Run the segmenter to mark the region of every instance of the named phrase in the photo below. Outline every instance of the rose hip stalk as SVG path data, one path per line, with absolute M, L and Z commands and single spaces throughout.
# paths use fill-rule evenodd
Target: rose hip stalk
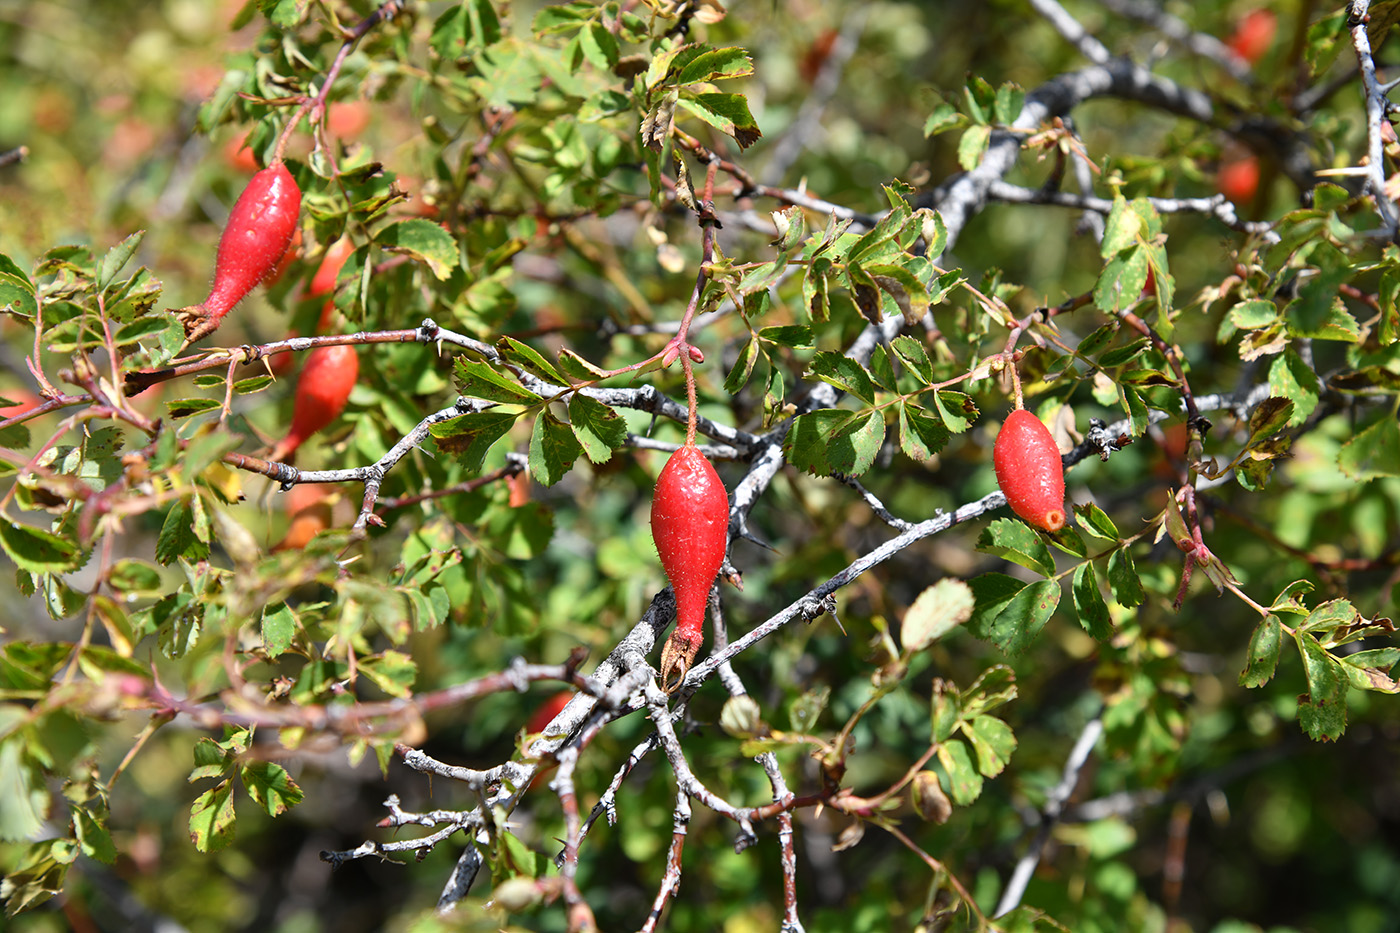
M 1008 417 L 996 439 L 993 454 L 994 466 L 998 484 L 1013 512 L 1029 523 L 1048 532 L 1056 532 L 1065 525 L 1063 464 L 1053 436 L 1037 416 L 1024 409 L 1016 409 Z
M 233 307 L 274 270 L 289 248 L 299 215 L 301 192 L 284 165 L 279 162 L 254 174 L 231 210 L 228 223 L 219 241 L 213 287 L 203 303 L 182 309 L 176 313 L 186 331 L 186 346 L 213 332 Z
M 268 458 L 274 461 L 282 461 L 291 456 L 305 440 L 330 423 L 343 411 L 358 376 L 358 354 L 352 345 L 318 347 L 309 354 L 297 385 L 292 424 L 288 434 L 272 448 Z
M 709 595 L 725 556 L 728 537 L 728 498 L 725 487 L 707 458 L 690 442 L 671 455 L 658 477 L 651 512 L 653 538 L 665 572 L 675 595 L 677 627 L 662 650 L 661 675 L 664 688 L 680 682 L 688 671 L 703 640 L 702 628 Z

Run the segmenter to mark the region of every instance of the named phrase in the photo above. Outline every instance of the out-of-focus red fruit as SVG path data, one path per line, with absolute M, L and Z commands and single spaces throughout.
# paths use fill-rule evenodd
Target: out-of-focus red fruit
M 325 332 L 329 326 L 334 313 L 333 291 L 340 271 L 348 257 L 354 250 L 353 242 L 343 237 L 329 247 L 308 288 L 308 296 L 330 295 L 323 304 L 317 327 L 317 333 Z M 282 376 L 292 368 L 296 355 L 289 351 L 275 354 L 268 358 L 268 365 L 273 375 Z M 290 330 L 286 337 L 291 338 L 299 336 L 296 330 Z M 300 230 L 294 245 L 300 242 Z
M 1255 9 L 1246 14 L 1237 22 L 1234 30 L 1225 43 L 1232 51 L 1251 65 L 1255 64 L 1266 54 L 1273 42 L 1277 29 L 1277 16 L 1273 11 L 1266 9 Z
M 329 296 L 323 304 L 318 326 L 322 331 L 328 327 L 334 312 L 334 301 L 333 296 L 338 276 L 346 261 L 355 249 L 353 242 L 348 238 L 341 238 L 329 247 L 309 286 L 309 296 L 313 297 L 323 295 Z
M 828 29 L 820 33 L 808 48 L 799 63 L 799 73 L 804 82 L 809 86 L 815 81 L 829 57 L 839 33 L 836 29 Z
M 295 399 L 292 424 L 287 435 L 272 448 L 268 459 L 280 462 L 291 456 L 307 439 L 336 419 L 344 409 L 358 376 L 358 356 L 354 347 L 347 345 L 322 346 L 310 352 L 298 383 Z
M 0 389 L 0 397 L 9 399 L 16 404 L 5 406 L 0 406 L 0 420 L 15 418 L 42 404 L 42 398 L 27 389 L 19 388 Z
M 287 250 L 267 278 L 264 284 L 268 286 L 276 284 L 284 275 L 297 256 L 302 242 L 302 234 L 301 227 L 296 227 Z
M 531 499 L 531 482 L 529 472 L 524 470 L 507 478 L 506 482 L 509 492 L 508 503 L 510 507 L 517 508 L 527 504 Z
M 1189 429 L 1185 421 L 1169 425 L 1162 429 L 1163 441 L 1160 447 L 1162 458 L 1153 465 L 1153 473 L 1163 479 L 1172 480 L 1177 478 L 1176 467 L 1185 457 L 1189 438 Z
M 371 119 L 371 109 L 369 103 L 363 100 L 331 102 L 327 108 L 326 125 L 331 135 L 346 141 L 355 139 L 368 127 Z
M 1257 156 L 1250 154 L 1227 159 L 1223 161 L 1217 174 L 1217 189 L 1236 205 L 1241 206 L 1251 203 L 1257 194 L 1261 172 Z
M 526 725 L 526 733 L 533 734 L 542 732 L 547 725 L 560 713 L 574 695 L 574 691 L 561 691 L 548 698 L 532 715 Z
M 320 532 L 332 526 L 332 505 L 330 501 L 334 495 L 334 487 L 323 484 L 310 484 L 302 483 L 295 486 L 284 495 L 285 509 L 291 520 L 284 538 L 273 547 L 274 551 L 302 549 Z
M 259 168 L 255 154 L 248 144 L 249 132 L 229 139 L 223 144 L 221 152 L 224 162 L 231 168 L 239 172 L 252 173 L 256 172 Z

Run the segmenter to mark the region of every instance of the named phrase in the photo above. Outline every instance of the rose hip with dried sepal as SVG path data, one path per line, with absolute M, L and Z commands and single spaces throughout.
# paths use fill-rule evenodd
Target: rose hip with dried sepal
M 651 509 L 653 538 L 665 572 L 675 594 L 677 627 L 662 650 L 661 673 L 664 687 L 683 680 L 703 640 L 702 628 L 709 595 L 726 553 L 728 538 L 728 497 L 725 487 L 707 457 L 692 444 L 686 444 L 673 453 L 659 475 Z
M 290 247 L 299 216 L 301 192 L 285 165 L 277 162 L 253 176 L 233 207 L 218 246 L 213 287 L 203 303 L 181 309 L 177 314 L 186 331 L 186 346 L 215 331 L 226 315 L 256 286 L 273 272 Z

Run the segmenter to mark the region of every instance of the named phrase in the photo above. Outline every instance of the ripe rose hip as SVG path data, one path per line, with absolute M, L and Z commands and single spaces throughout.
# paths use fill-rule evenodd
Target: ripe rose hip
M 353 346 L 338 345 L 317 348 L 310 353 L 298 382 L 291 428 L 286 436 L 273 447 L 268 459 L 282 461 L 294 453 L 309 437 L 329 424 L 340 415 L 356 382 L 358 374 L 358 354 Z
M 1258 157 L 1251 155 L 1240 156 L 1223 161 L 1217 173 L 1217 189 L 1238 207 L 1252 202 L 1258 190 L 1261 172 Z
M 272 273 L 289 249 L 299 216 L 301 192 L 283 163 L 279 162 L 254 174 L 231 210 L 228 222 L 218 244 L 214 281 L 210 293 L 203 303 L 182 309 L 176 314 L 186 330 L 186 346 L 213 332 L 228 313 L 258 284 Z
M 710 592 L 725 556 L 728 538 L 728 496 L 721 479 L 703 453 L 689 443 L 673 453 L 659 475 L 650 512 L 654 542 L 675 596 L 677 627 L 663 649 L 661 663 L 663 686 L 683 680 L 703 640 L 702 628 Z
M 1228 47 L 1251 65 L 1255 64 L 1265 55 L 1272 44 L 1277 28 L 1277 16 L 1273 11 L 1266 9 L 1255 9 L 1244 15 L 1237 23 L 1234 30 L 1225 43 Z
M 308 287 L 308 296 L 313 297 L 324 295 L 328 296 L 323 304 L 317 327 L 317 333 L 323 332 L 329 327 L 335 310 L 333 294 L 338 276 L 343 266 L 355 247 L 350 238 L 342 238 L 329 246 Z M 294 354 L 290 351 L 273 354 L 268 360 L 268 366 L 274 375 L 281 376 L 292 369 Z M 299 336 L 295 329 L 287 333 L 288 338 Z
M 1048 429 L 1032 412 L 1018 408 L 1008 417 L 996 439 L 993 454 L 994 466 L 999 486 L 1013 512 L 1029 523 L 1048 532 L 1059 531 L 1065 524 L 1063 467 L 1060 453 Z

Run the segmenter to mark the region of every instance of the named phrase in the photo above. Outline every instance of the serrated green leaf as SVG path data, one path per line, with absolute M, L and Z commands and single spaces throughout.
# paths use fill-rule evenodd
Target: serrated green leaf
M 993 113 L 995 121 L 999 124 L 1005 126 L 1011 125 L 1019 115 L 1024 105 L 1025 92 L 1020 86 L 1014 83 L 1009 82 L 1001 85 L 997 89 Z
M 836 387 L 855 396 L 868 405 L 874 404 L 876 389 L 870 375 L 859 362 L 841 353 L 833 351 L 819 351 L 813 358 L 808 367 L 809 374 L 815 376 Z
M 1368 482 L 1379 477 L 1400 475 L 1400 423 L 1393 412 L 1384 412 L 1379 418 L 1353 436 L 1339 451 L 1337 462 L 1342 473 L 1361 482 Z
M 568 407 L 572 429 L 584 452 L 592 463 L 603 463 L 610 459 L 613 451 L 624 446 L 627 441 L 627 427 L 625 421 L 614 409 L 582 393 L 575 393 L 570 399 Z
M 192 752 L 195 765 L 187 777 L 188 783 L 209 779 L 220 779 L 231 773 L 236 765 L 236 757 L 234 752 L 222 746 L 209 737 L 201 737 L 194 746 Z
M 914 652 L 920 651 L 969 619 L 974 607 L 974 595 L 966 583 L 958 579 L 946 578 L 927 588 L 917 597 L 907 612 L 901 625 L 900 638 L 906 651 Z
M 1139 240 L 1143 225 L 1141 218 L 1135 211 L 1131 210 L 1128 202 L 1120 196 L 1116 198 L 1105 221 L 1105 228 L 1103 238 L 1100 244 L 1101 258 L 1108 259 L 1135 245 Z
M 1276 669 L 1281 643 L 1282 629 L 1278 616 L 1270 614 L 1256 627 L 1249 643 L 1245 669 L 1240 673 L 1239 682 L 1241 686 L 1252 688 L 1261 687 L 1273 678 Z
M 983 124 L 968 126 L 959 140 L 957 154 L 959 165 L 966 171 L 972 171 L 981 159 L 987 148 L 992 128 Z
M 986 778 L 994 778 L 1004 770 L 1018 743 L 1010 726 L 1002 720 L 988 715 L 980 715 L 961 723 L 961 731 L 971 744 L 975 753 L 978 771 Z
M 885 426 L 882 411 L 875 410 L 868 412 L 856 412 L 833 430 L 827 446 L 826 457 L 833 471 L 853 476 L 863 475 L 873 464 L 885 437 Z
M 1050 550 L 1038 533 L 1023 523 L 1015 520 L 1002 518 L 994 520 L 981 533 L 976 546 L 977 550 L 992 554 L 1014 562 L 1046 577 L 1052 576 L 1055 572 L 1055 562 Z
M 569 376 L 584 381 L 591 381 L 603 378 L 607 375 L 604 370 L 598 368 L 567 347 L 559 351 L 560 369 Z
M 1325 601 L 1312 610 L 1301 624 L 1296 626 L 1296 630 L 1310 632 L 1319 637 L 1330 636 L 1337 628 L 1353 626 L 1361 620 L 1360 614 L 1349 600 L 1342 598 Z
M 1072 584 L 1072 596 L 1080 624 L 1096 641 L 1105 642 L 1113 636 L 1114 630 L 1107 606 L 1099 589 L 1097 578 L 1092 563 L 1085 561 L 1076 569 Z
M 1292 421 L 1293 403 L 1285 398 L 1270 397 L 1263 400 L 1250 414 L 1249 424 L 1250 436 L 1246 446 L 1253 446 L 1280 431 Z
M 759 355 L 759 339 L 751 337 L 744 345 L 740 351 L 733 366 L 724 383 L 724 390 L 731 395 L 735 395 L 747 384 Z
M 936 679 L 933 685 L 930 710 L 931 742 L 940 743 L 947 741 L 957 728 L 963 717 L 960 694 L 954 684 Z
M 540 396 L 520 385 L 485 362 L 458 357 L 454 367 L 461 393 L 466 396 L 499 403 L 512 404 L 534 405 L 543 401 Z
M 899 406 L 899 437 L 901 448 L 907 456 L 919 462 L 927 462 L 945 446 L 950 436 L 942 421 L 924 409 L 910 402 L 902 402 Z
M 129 235 L 121 242 L 108 250 L 104 255 L 99 268 L 96 283 L 97 291 L 105 291 L 114 280 L 116 276 L 136 252 L 144 238 L 146 232 L 142 230 Z
M 436 439 L 439 449 L 454 453 L 467 471 L 472 474 L 479 472 L 491 447 L 511 430 L 519 416 L 516 412 L 490 411 L 467 413 L 429 426 L 430 433 Z
M 987 668 L 962 694 L 963 717 L 970 719 L 988 712 L 1014 700 L 1018 694 L 1015 671 L 1006 664 L 994 664 Z
M 705 51 L 693 58 L 684 65 L 674 79 L 675 84 L 680 86 L 722 79 L 752 75 L 754 71 L 752 61 L 747 51 L 742 48 L 728 47 Z
M 529 466 L 531 474 L 537 481 L 546 486 L 552 486 L 566 475 L 581 452 L 582 447 L 569 425 L 562 423 L 547 407 L 541 410 L 535 421 L 529 449 Z
M 1132 249 L 1114 256 L 1107 261 L 1094 287 L 1094 306 L 1105 313 L 1111 314 L 1138 301 L 1147 282 L 1148 262 L 1147 252 L 1143 249 Z
M 758 333 L 759 339 L 782 346 L 795 349 L 811 347 L 814 340 L 813 331 L 810 325 L 775 325 L 762 328 Z
M 991 642 L 1010 657 L 1020 655 L 1028 648 L 1057 606 L 1060 596 L 1060 587 L 1057 581 L 1047 580 L 1028 586 L 1002 574 L 984 574 L 968 582 L 977 598 L 977 606 L 967 625 L 968 630 L 977 637 Z
M 875 283 L 895 301 L 907 325 L 912 327 L 922 321 L 930 306 L 930 297 L 924 284 L 906 267 L 892 263 L 873 263 L 865 266 L 865 271 L 874 279 Z
M 11 842 L 32 838 L 41 831 L 48 814 L 50 797 L 44 783 L 44 776 L 31 757 L 25 753 L 24 734 L 15 728 L 21 723 L 26 711 L 12 704 L 0 705 L 0 725 L 11 735 L 0 743 L 0 840 Z
M 745 96 L 738 94 L 710 93 L 687 93 L 678 98 L 677 104 L 734 139 L 741 149 L 745 149 L 761 138 L 762 133 L 749 110 Z
M 21 569 L 33 573 L 60 573 L 76 569 L 83 561 L 83 550 L 74 542 L 48 531 L 8 520 L 0 519 L 0 545 L 13 563 Z
M 1352 686 L 1365 690 L 1390 694 L 1400 693 L 1400 684 L 1388 674 L 1390 670 L 1400 659 L 1400 648 L 1384 648 L 1356 652 L 1343 658 L 1343 668 Z
M 1144 337 L 1133 341 L 1121 347 L 1115 348 L 1104 353 L 1098 360 L 1099 365 L 1107 369 L 1112 369 L 1123 365 L 1138 357 L 1150 347 L 1150 340 Z
M 440 224 L 421 218 L 411 218 L 388 225 L 375 235 L 375 242 L 387 251 L 406 255 L 424 263 L 438 280 L 446 281 L 460 264 L 458 247 L 451 235 Z
M 270 816 L 279 816 L 303 800 L 303 791 L 292 779 L 286 770 L 276 763 L 263 761 L 254 761 L 244 766 L 240 771 L 240 776 L 247 794 Z
M 1091 502 L 1080 505 L 1074 505 L 1074 511 L 1078 516 L 1080 525 L 1086 533 L 1097 539 L 1118 542 L 1121 538 L 1119 531 L 1109 516 L 1095 503 Z
M 786 458 L 794 467 L 821 476 L 829 475 L 834 471 L 828 459 L 828 447 L 831 436 L 837 427 L 847 422 L 850 416 L 848 411 L 840 409 L 821 409 L 797 416 L 782 444 Z
M 1144 600 L 1145 594 L 1130 553 L 1126 548 L 1119 548 L 1110 555 L 1108 563 L 1108 576 L 1110 587 L 1118 604 L 1127 607 L 1136 606 Z
M 908 335 L 900 335 L 891 342 L 891 348 L 895 354 L 923 384 L 928 385 L 936 381 L 932 363 L 922 342 Z
M 944 102 L 937 105 L 926 119 L 923 127 L 925 138 L 930 137 L 959 127 L 966 123 L 966 118 L 950 103 Z
M 884 346 L 876 346 L 870 357 L 869 366 L 869 372 L 876 384 L 881 390 L 892 393 L 897 391 L 897 380 L 889 356 Z
M 565 384 L 567 380 L 552 363 L 532 347 L 510 336 L 504 336 L 497 342 L 497 348 L 505 359 L 533 374 L 556 384 Z
M 233 804 L 233 781 L 225 781 L 218 786 L 203 793 L 196 800 L 190 809 L 189 830 L 191 839 L 198 851 L 206 853 L 223 849 L 233 841 L 235 826 L 235 816 Z
M 1345 730 L 1347 714 L 1346 697 L 1348 682 L 1339 663 L 1328 655 L 1311 635 L 1304 633 L 1295 633 L 1295 640 L 1301 656 L 1310 692 L 1299 700 L 1298 709 L 1299 722 L 1310 737 L 1316 740 L 1333 741 L 1340 737 Z
M 416 662 L 408 655 L 395 650 L 386 650 L 379 656 L 362 659 L 357 668 L 378 687 L 390 696 L 402 699 L 411 696 L 411 689 L 416 679 L 418 670 Z M 377 619 L 381 626 L 385 626 L 385 620 Z
M 933 394 L 935 405 L 945 426 L 954 434 L 962 433 L 976 421 L 979 412 L 975 403 L 969 395 L 952 390 L 939 390 Z
M 283 601 L 264 608 L 261 619 L 261 631 L 264 650 L 269 658 L 276 658 L 288 650 L 294 638 L 296 627 L 296 617 L 292 610 Z
M 74 807 L 71 820 L 76 838 L 84 855 L 106 864 L 114 864 L 118 853 L 109 831 L 102 820 L 87 807 Z
M 170 417 L 178 419 L 189 417 L 204 412 L 219 409 L 221 403 L 215 399 L 193 398 L 169 401 L 165 404 Z
M 1274 324 L 1279 318 L 1278 308 L 1272 301 L 1261 299 L 1251 299 L 1238 303 L 1230 312 L 1229 319 L 1234 326 L 1243 330 L 1250 330 L 1264 327 Z
M 961 806 L 971 805 L 980 795 L 983 788 L 983 779 L 974 766 L 966 744 L 958 739 L 940 743 L 937 754 L 938 761 L 943 767 L 949 782 L 948 793 L 955 803 Z

